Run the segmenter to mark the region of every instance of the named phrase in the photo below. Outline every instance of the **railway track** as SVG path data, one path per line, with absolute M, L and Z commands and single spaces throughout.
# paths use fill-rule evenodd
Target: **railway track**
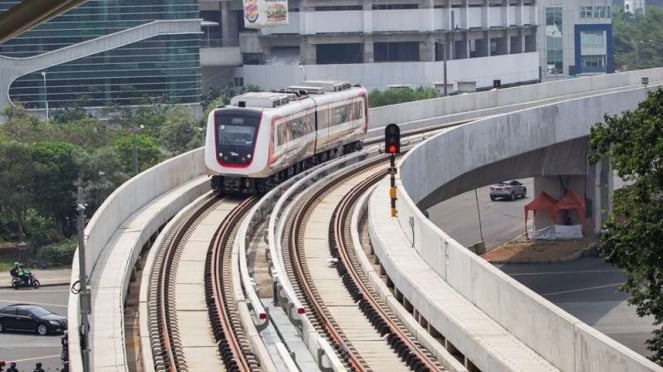
M 445 370 L 438 360 L 420 345 L 380 299 L 363 274 L 355 259 L 349 235 L 349 218 L 356 200 L 373 184 L 386 175 L 386 163 L 379 159 L 361 167 L 350 176 L 340 176 L 331 182 L 306 195 L 296 202 L 283 234 L 284 258 L 285 267 L 292 283 L 297 283 L 298 294 L 306 305 L 308 317 L 320 333 L 324 334 L 349 369 L 357 371 L 376 370 L 405 370 L 426 371 Z
M 237 226 L 258 198 L 248 198 L 242 201 L 214 197 L 209 195 L 177 222 L 176 227 L 169 230 L 155 264 L 150 284 L 149 309 L 150 336 L 155 369 L 159 371 L 220 370 L 245 371 L 262 371 L 261 363 L 251 349 L 251 345 L 245 333 L 238 311 L 236 295 L 238 279 L 233 279 L 231 257 Z M 397 325 L 397 319 L 384 311 L 385 306 L 376 305 L 379 311 L 371 310 L 379 300 L 360 299 L 361 308 L 356 306 L 356 295 L 344 293 L 346 304 L 335 308 L 354 307 L 356 314 L 343 318 L 352 319 L 350 324 L 337 324 L 324 332 L 321 324 L 334 324 L 340 316 L 336 314 L 316 323 L 335 347 L 340 357 L 346 361 L 350 370 L 392 369 L 399 364 L 406 371 L 409 365 L 413 370 L 440 370 L 440 365 L 413 341 L 408 341 L 405 331 L 393 332 L 404 327 Z M 254 276 L 260 273 L 271 273 L 270 269 L 261 266 L 270 265 L 270 260 L 256 259 L 256 251 L 250 248 L 246 253 L 253 266 L 248 270 Z M 373 182 L 385 174 L 385 167 L 372 165 Z M 302 241 L 299 229 L 293 229 L 292 242 Z M 322 309 L 315 314 L 324 314 L 325 302 L 331 300 L 320 297 L 318 302 L 322 304 Z M 248 238 L 252 245 L 260 241 L 259 232 Z M 334 186 L 336 191 L 332 193 L 338 198 L 343 195 L 342 186 Z M 356 339 L 367 332 L 374 332 L 371 339 Z M 357 176 L 351 181 L 332 183 L 340 185 L 356 184 Z M 300 223 L 309 218 L 306 212 L 301 212 Z M 396 345 L 397 354 L 389 350 L 389 345 Z M 366 189 L 370 183 L 363 182 L 359 189 Z M 269 218 L 265 218 L 261 223 L 264 229 Z M 331 257 L 328 247 L 324 256 Z M 314 302 L 308 301 L 308 308 L 312 308 Z M 364 318 L 361 311 L 368 314 L 369 319 Z M 305 262 L 300 270 L 307 270 Z M 355 286 L 366 286 L 358 281 Z M 286 241 L 290 235 L 283 233 Z M 344 262 L 341 266 L 353 266 Z M 378 330 L 372 330 L 371 322 Z M 335 250 L 339 243 L 333 242 Z M 327 224 L 338 224 L 329 220 Z M 416 135 L 425 138 L 426 134 Z M 377 146 L 372 144 L 373 152 Z M 315 195 L 308 200 L 317 199 Z M 275 368 L 270 365 L 267 370 Z
M 235 227 L 257 198 L 248 198 L 242 201 L 231 200 L 215 197 L 210 194 L 180 220 L 167 236 L 157 258 L 150 284 L 150 300 L 148 306 L 150 317 L 150 333 L 155 369 L 159 371 L 198 371 L 203 370 L 262 371 L 260 363 L 252 352 L 240 321 L 232 288 L 233 279 L 231 258 Z

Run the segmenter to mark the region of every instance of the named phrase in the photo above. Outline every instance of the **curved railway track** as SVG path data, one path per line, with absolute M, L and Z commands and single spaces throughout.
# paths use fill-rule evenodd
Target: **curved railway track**
M 318 330 L 326 336 L 348 368 L 355 371 L 378 370 L 401 370 L 430 371 L 443 370 L 442 365 L 420 345 L 378 297 L 354 260 L 354 255 L 348 245 L 349 215 L 356 200 L 373 184 L 386 175 L 386 164 L 382 159 L 366 164 L 349 176 L 339 177 L 298 201 L 290 217 L 283 235 L 284 261 L 291 282 L 296 283 L 301 298 L 309 309 L 307 314 Z M 329 277 L 329 271 L 336 271 L 339 275 L 335 278 Z M 349 290 L 342 293 L 337 290 L 344 286 Z M 321 229 L 321 216 L 326 225 Z
M 209 195 L 200 206 L 185 214 L 167 236 L 157 258 L 150 285 L 150 333 L 155 369 L 161 371 L 217 370 L 242 371 L 262 371 L 260 363 L 252 352 L 240 321 L 232 288 L 233 278 L 230 259 L 236 226 L 257 199 L 249 198 L 240 202 L 227 200 Z
M 158 255 L 150 283 L 149 308 L 150 335 L 155 369 L 159 371 L 216 370 L 247 371 L 262 371 L 260 361 L 252 352 L 237 310 L 237 302 L 233 294 L 233 278 L 230 259 L 237 226 L 245 214 L 259 198 L 253 197 L 238 202 L 209 196 L 176 223 L 176 227 L 170 230 Z M 386 312 L 377 299 L 365 298 L 373 292 L 359 281 L 351 281 L 349 275 L 343 275 L 343 281 L 351 290 L 344 295 L 360 305 L 354 322 L 363 323 L 363 332 L 373 324 L 376 336 L 368 342 L 348 337 L 342 326 L 336 323 L 335 318 L 328 310 L 323 297 L 313 289 L 307 302 L 309 309 L 315 309 L 319 332 L 326 334 L 349 369 L 359 371 L 376 369 L 375 359 L 384 359 L 390 368 L 401 359 L 403 367 L 415 370 L 441 370 L 440 365 L 408 335 L 395 317 Z M 345 183 L 337 179 L 328 188 L 327 192 L 317 193 L 301 204 L 292 226 L 304 226 L 309 214 L 305 211 L 315 205 L 312 201 Z M 385 168 L 380 160 L 364 167 L 373 169 L 371 176 L 357 187 L 351 199 L 355 198 L 385 174 Z M 344 273 L 349 272 L 344 267 L 353 267 L 350 254 L 337 254 L 343 234 L 336 238 L 329 234 L 331 249 L 327 249 L 327 256 L 343 258 L 338 267 Z M 384 345 L 380 349 L 395 348 L 396 352 L 385 358 L 382 351 L 367 358 L 353 346 L 360 343 L 377 344 L 375 340 Z M 313 283 L 313 279 L 307 274 L 307 264 L 289 266 L 287 252 L 284 261 L 289 268 L 297 270 L 304 283 Z M 285 241 L 302 242 L 301 229 L 295 228 L 283 235 Z M 339 216 L 349 213 L 345 208 L 333 213 Z M 333 226 L 346 222 L 331 222 Z M 357 292 L 352 288 L 364 288 Z M 352 274 L 357 279 L 361 274 Z M 362 310 L 368 319 L 361 316 Z M 420 138 L 427 136 L 417 133 Z

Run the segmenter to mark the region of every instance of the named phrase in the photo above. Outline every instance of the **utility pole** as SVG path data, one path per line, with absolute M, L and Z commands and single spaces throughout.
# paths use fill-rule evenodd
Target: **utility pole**
M 83 368 L 84 372 L 91 371 L 90 367 L 89 330 L 90 329 L 88 316 L 91 312 L 91 297 L 87 285 L 85 251 L 85 239 L 84 235 L 85 223 L 85 206 L 82 188 L 78 187 L 77 207 L 79 224 L 78 229 L 78 248 L 79 270 L 79 282 L 80 286 L 79 293 L 79 302 L 80 326 L 79 325 Z
M 49 109 L 48 102 L 47 89 L 47 85 L 46 80 L 47 72 L 41 72 L 42 78 L 43 76 L 44 93 L 45 111 L 46 120 L 48 123 L 49 119 Z

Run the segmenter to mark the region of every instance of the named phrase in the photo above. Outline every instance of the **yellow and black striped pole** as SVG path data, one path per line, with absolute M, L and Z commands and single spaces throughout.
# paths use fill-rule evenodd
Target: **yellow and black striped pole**
M 390 178 L 390 191 L 389 191 L 391 202 L 391 217 L 396 217 L 397 215 L 396 203 L 397 197 L 397 191 L 395 183 L 395 176 L 397 172 L 397 168 L 395 166 L 395 155 L 390 153 L 390 166 L 389 170 Z
M 389 154 L 390 164 L 389 173 L 391 177 L 391 185 L 389 193 L 391 200 L 391 217 L 397 217 L 396 202 L 397 198 L 395 180 L 395 176 L 397 172 L 395 165 L 395 154 L 400 153 L 400 129 L 397 124 L 391 123 L 385 127 L 385 152 Z

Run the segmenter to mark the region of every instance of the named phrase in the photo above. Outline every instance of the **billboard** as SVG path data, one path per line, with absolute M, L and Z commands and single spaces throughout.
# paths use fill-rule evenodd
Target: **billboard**
M 256 29 L 273 26 L 284 25 L 288 25 L 288 7 L 287 0 L 243 0 L 243 4 L 244 26 L 247 28 L 252 28 Z

